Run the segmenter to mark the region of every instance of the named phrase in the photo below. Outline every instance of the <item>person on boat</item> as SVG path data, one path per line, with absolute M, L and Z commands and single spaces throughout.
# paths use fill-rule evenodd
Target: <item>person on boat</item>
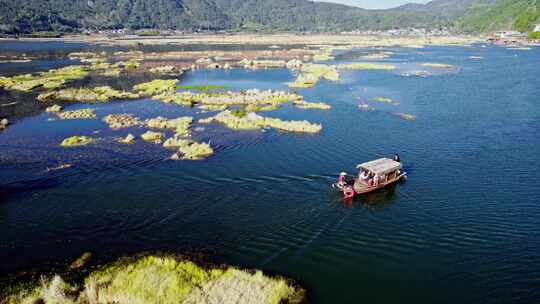
M 347 173 L 343 172 L 341 172 L 338 178 L 338 186 L 342 187 L 346 185 L 347 183 L 346 179 Z
M 370 187 L 373 185 L 374 176 L 373 172 L 370 172 L 368 176 L 367 183 L 369 188 Z
M 364 181 L 364 182 L 368 179 L 369 175 L 369 174 L 367 170 L 362 170 L 362 171 L 359 177 L 362 180 L 360 181 Z
M 375 174 L 373 178 L 373 185 L 374 187 L 378 186 L 380 178 L 378 174 Z
M 393 160 L 397 162 L 401 162 L 400 159 L 400 157 L 398 153 L 396 153 L 393 158 Z

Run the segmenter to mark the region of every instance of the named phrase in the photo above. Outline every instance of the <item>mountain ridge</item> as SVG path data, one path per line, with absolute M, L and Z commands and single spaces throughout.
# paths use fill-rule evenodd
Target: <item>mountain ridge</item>
M 219 30 L 312 31 L 328 32 L 360 30 L 382 30 L 400 27 L 448 27 L 458 31 L 475 32 L 515 28 L 522 30 L 530 30 L 532 24 L 540 19 L 540 11 L 539 0 L 436 0 L 423 4 L 406 4 L 396 8 L 381 10 L 369 10 L 340 4 L 300 0 L 122 0 L 0 0 L 0 32 L 16 34 L 44 31 L 77 32 L 82 30 L 133 29 L 171 29 L 197 31 L 202 29 Z

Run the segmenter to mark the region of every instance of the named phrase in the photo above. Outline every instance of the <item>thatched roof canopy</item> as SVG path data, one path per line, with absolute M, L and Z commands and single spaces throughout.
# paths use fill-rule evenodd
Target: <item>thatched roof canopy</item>
M 394 171 L 402 168 L 402 167 L 401 163 L 395 161 L 387 158 L 381 158 L 376 160 L 375 160 L 357 165 L 358 169 L 362 168 L 363 169 L 368 170 L 375 173 L 375 174 L 382 175 L 387 174 Z

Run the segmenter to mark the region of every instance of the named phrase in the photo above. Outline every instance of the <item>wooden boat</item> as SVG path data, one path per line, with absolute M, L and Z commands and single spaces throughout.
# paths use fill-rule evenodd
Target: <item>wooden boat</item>
M 375 160 L 357 165 L 357 169 L 359 169 L 359 175 L 351 181 L 346 181 L 345 177 L 341 177 L 339 182 L 333 185 L 334 187 L 339 189 L 347 199 L 352 198 L 357 195 L 365 194 L 371 192 L 381 189 L 406 177 L 406 172 L 402 171 L 402 163 L 386 158 L 381 158 Z M 369 179 L 361 177 L 362 175 L 363 171 L 378 177 Z

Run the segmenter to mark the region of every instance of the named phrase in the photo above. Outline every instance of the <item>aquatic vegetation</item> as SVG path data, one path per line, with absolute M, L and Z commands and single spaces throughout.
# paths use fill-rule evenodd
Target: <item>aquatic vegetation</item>
M 114 68 L 126 70 L 128 71 L 137 69 L 140 65 L 136 60 L 131 60 L 127 61 L 120 61 L 115 63 L 110 67 Z
M 59 105 L 56 105 L 55 103 L 55 105 L 47 107 L 46 110 L 46 112 L 52 113 L 59 112 L 63 110 L 63 107 Z
M 119 99 L 136 99 L 141 97 L 139 94 L 116 90 L 108 86 L 100 86 L 102 87 L 86 88 L 69 88 L 40 94 L 37 98 L 40 101 L 62 100 L 63 101 L 95 103 Z
M 213 60 L 210 58 L 200 58 L 196 60 L 195 63 L 199 65 L 207 65 L 213 63 Z
M 297 108 L 306 109 L 316 109 L 327 110 L 331 109 L 331 106 L 325 103 L 319 102 L 320 103 L 311 102 L 307 102 L 303 100 L 298 100 L 293 102 L 293 103 Z
M 248 69 L 252 69 L 271 68 L 283 68 L 287 66 L 287 62 L 283 60 L 251 60 L 245 59 L 239 62 L 239 64 L 245 68 Z
M 275 118 L 262 117 L 254 113 L 249 113 L 244 116 L 239 116 L 228 110 L 221 112 L 214 116 L 199 120 L 200 123 L 204 123 L 219 122 L 232 129 L 246 130 L 250 130 L 264 128 L 274 128 L 280 130 L 292 132 L 317 133 L 322 130 L 322 126 L 319 124 L 314 124 L 307 121 L 285 121 Z
M 179 105 L 188 106 L 193 106 L 199 102 L 202 95 L 194 94 L 190 92 L 176 92 L 169 91 L 156 95 L 152 96 L 152 99 L 161 101 L 165 103 L 174 103 Z
M 201 143 L 185 141 L 180 143 L 179 147 L 178 152 L 172 155 L 170 159 L 176 160 L 180 159 L 189 160 L 200 160 L 212 155 L 214 152 L 211 146 L 207 143 Z
M 246 112 L 253 112 L 268 111 L 272 111 L 280 108 L 282 106 L 278 103 L 274 103 L 276 104 L 270 104 L 261 106 L 261 105 L 254 104 L 250 104 L 246 106 L 244 108 Z
M 417 120 L 416 119 L 416 116 L 411 114 L 403 113 L 395 112 L 397 113 L 391 113 L 394 115 L 406 120 L 413 121 Z
M 408 77 L 414 76 L 419 77 L 428 77 L 432 75 L 430 72 L 426 71 L 418 70 L 420 71 L 412 71 L 406 72 L 400 75 Z
M 108 69 L 99 74 L 106 77 L 119 77 L 122 73 L 123 72 L 119 69 Z
M 304 63 L 303 62 L 303 61 L 296 59 L 291 59 L 293 60 L 289 60 L 286 64 L 286 67 L 289 69 L 293 70 L 297 70 L 301 68 Z
M 150 69 L 149 72 L 157 74 L 168 75 L 177 75 L 182 73 L 183 72 L 176 67 L 174 66 L 159 66 Z
M 394 53 L 391 52 L 381 52 L 377 53 L 373 53 L 362 56 L 363 59 L 370 60 L 378 60 L 385 59 L 389 57 Z
M 223 110 L 230 106 L 246 106 L 246 110 L 253 111 L 272 110 L 278 108 L 281 104 L 292 101 L 301 100 L 303 97 L 297 94 L 280 91 L 275 91 L 269 90 L 263 91 L 256 89 L 252 89 L 241 92 L 217 92 L 211 93 L 209 92 L 195 93 L 187 91 L 171 93 L 165 93 L 151 97 L 166 103 L 175 103 L 180 105 L 191 106 L 196 104 L 200 104 L 201 109 L 216 110 Z
M 454 66 L 449 64 L 435 63 L 422 63 L 424 64 L 420 64 L 425 67 L 438 68 L 453 68 Z
M 157 118 L 150 119 L 146 121 L 146 125 L 150 128 L 159 129 L 167 129 L 174 130 L 177 135 L 185 136 L 189 136 L 189 129 L 193 121 L 193 117 L 179 117 L 175 119 L 168 119 L 161 117 L 155 117 Z
M 203 104 L 199 106 L 199 109 L 207 111 L 223 111 L 227 109 L 228 108 L 227 106 L 213 105 L 205 105 Z
M 37 88 L 54 89 L 61 87 L 67 82 L 84 78 L 89 74 L 90 68 L 86 66 L 69 66 L 50 70 L 46 72 L 42 72 L 34 75 L 30 74 L 19 75 L 11 77 L 0 77 L 0 87 L 3 87 L 8 90 L 13 90 L 29 92 Z
M 370 107 L 369 104 L 365 103 L 360 103 L 359 105 L 358 103 L 358 108 L 361 110 L 367 111 L 368 110 L 372 110 L 374 109 Z
M 61 146 L 66 147 L 73 147 L 86 145 L 91 143 L 95 140 L 94 139 L 89 137 L 83 136 L 74 136 L 67 138 L 62 141 Z
M 228 89 L 228 86 L 222 85 L 201 85 L 199 86 L 193 85 L 191 86 L 179 86 L 175 87 L 178 89 L 191 90 L 202 91 L 206 91 L 216 89 Z
M 162 141 L 165 137 L 165 134 L 161 132 L 147 131 L 141 135 L 141 138 L 146 141 L 153 142 L 158 144 L 162 142 Z
M 73 167 L 73 165 L 71 164 L 61 164 L 55 167 L 48 167 L 46 168 L 46 172 L 58 171 L 60 170 L 67 169 Z
M 144 52 L 140 51 L 117 51 L 112 54 L 116 57 L 133 58 L 142 58 L 142 57 L 144 54 Z
M 287 280 L 280 278 L 271 278 L 264 275 L 260 271 L 252 272 L 240 270 L 230 266 L 226 267 L 205 269 L 188 260 L 180 260 L 170 257 L 147 256 L 136 259 L 122 259 L 89 274 L 84 280 L 84 284 L 78 287 L 64 281 L 60 276 L 56 275 L 50 279 L 42 279 L 39 285 L 18 291 L 14 294 L 8 295 L 6 303 L 12 304 L 35 303 L 53 304 L 62 303 L 66 304 L 111 303 L 123 304 L 140 303 L 160 303 L 164 304 L 191 303 L 261 303 L 276 304 L 284 302 L 293 303 L 303 301 L 303 290 L 293 287 Z
M 232 111 L 231 110 L 231 114 L 235 116 L 235 117 L 242 118 L 246 116 L 247 115 L 246 111 L 240 109 L 236 109 Z
M 60 119 L 65 120 L 86 119 L 95 119 L 96 117 L 95 111 L 96 110 L 87 108 L 88 109 L 84 109 L 69 111 L 58 112 L 57 114 Z
M 337 65 L 338 70 L 339 69 L 350 70 L 393 70 L 397 68 L 393 65 L 387 64 L 365 63 L 353 63 L 349 64 L 341 64 Z
M 175 79 L 169 80 L 164 80 L 156 79 L 158 80 L 153 80 L 149 82 L 139 84 L 134 86 L 134 90 L 145 96 L 151 96 L 166 93 L 172 93 L 176 90 L 176 86 L 179 80 Z
M 136 117 L 132 114 L 110 114 L 103 118 L 103 121 L 108 124 L 111 129 L 116 130 L 142 125 L 144 123 L 137 117 Z
M 72 60 L 80 60 L 81 62 L 94 63 L 103 62 L 107 60 L 107 53 L 105 52 L 98 53 L 90 52 L 74 52 L 69 54 L 68 53 L 68 58 Z
M 313 55 L 313 60 L 316 61 L 325 61 L 334 60 L 335 58 L 333 55 L 332 57 L 333 49 L 328 47 L 321 50 L 317 53 Z
M 320 80 L 322 78 L 332 81 L 338 81 L 340 77 L 339 73 L 334 66 L 321 64 L 304 64 L 301 68 L 299 73 L 294 83 L 288 83 L 289 87 L 296 88 L 310 88 L 316 85 Z
M 391 99 L 392 98 L 380 97 L 374 97 L 376 98 L 371 98 L 370 101 L 377 102 L 386 103 L 394 105 L 399 105 L 400 103 L 399 101 Z
M 72 269 L 77 269 L 82 267 L 88 263 L 92 257 L 92 253 L 90 252 L 84 252 L 82 255 L 71 264 L 70 263 L 69 269 L 74 270 Z
M 129 134 L 124 138 L 122 138 L 118 139 L 118 142 L 128 144 L 134 144 L 136 139 L 134 135 L 130 134 Z
M 193 142 L 192 140 L 183 138 L 180 136 L 175 134 L 173 137 L 167 139 L 163 144 L 164 147 L 167 148 L 179 148 L 179 147 L 191 145 Z

